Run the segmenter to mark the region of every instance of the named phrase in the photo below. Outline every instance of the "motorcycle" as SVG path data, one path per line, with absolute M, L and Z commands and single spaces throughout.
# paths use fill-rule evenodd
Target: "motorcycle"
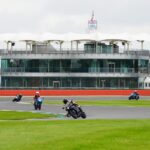
M 128 99 L 130 100 L 135 99 L 135 100 L 139 100 L 139 98 L 140 98 L 138 94 L 131 94 Z
M 35 110 L 41 110 L 43 100 L 44 99 L 39 97 L 38 99 L 34 101 L 34 106 Z
M 21 101 L 22 97 L 22 95 L 20 94 L 18 95 L 11 101 L 16 102 L 17 102 Z
M 65 116 L 69 117 L 73 117 L 75 119 L 80 118 L 80 117 L 84 119 L 86 118 L 86 114 L 85 113 L 80 106 L 75 105 L 71 105 L 67 107 L 65 107 L 66 112 L 67 110 L 67 115 Z M 64 109 L 64 108 L 63 107 L 63 109 Z

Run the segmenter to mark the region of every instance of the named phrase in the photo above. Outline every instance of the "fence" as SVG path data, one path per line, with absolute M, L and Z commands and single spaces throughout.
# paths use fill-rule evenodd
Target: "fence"
M 132 93 L 130 92 L 133 92 L 133 90 L 38 90 L 42 96 L 126 96 Z M 0 90 L 0 96 L 14 96 L 19 93 L 25 96 L 34 96 L 34 95 L 36 91 L 37 90 Z M 142 96 L 150 96 L 150 90 L 138 90 L 139 94 Z

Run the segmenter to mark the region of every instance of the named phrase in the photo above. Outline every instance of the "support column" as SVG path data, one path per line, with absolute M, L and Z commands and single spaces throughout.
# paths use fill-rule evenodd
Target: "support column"
M 129 51 L 129 42 L 127 42 L 127 51 Z
M 76 41 L 77 46 L 76 44 L 77 50 L 78 52 L 78 47 L 79 41 Z
M 143 46 L 144 40 L 138 40 L 136 41 L 141 43 L 141 50 L 143 50 Z
M 71 52 L 73 49 L 73 41 L 71 41 Z
M 96 48 L 95 52 L 97 53 L 97 40 L 95 43 L 95 50 Z
M 62 47 L 63 41 L 60 41 L 60 51 L 62 51 Z
M 1 57 L 0 59 L 0 88 L 1 86 Z

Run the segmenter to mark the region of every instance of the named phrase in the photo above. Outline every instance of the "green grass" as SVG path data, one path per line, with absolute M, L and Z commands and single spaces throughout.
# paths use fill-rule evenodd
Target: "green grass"
M 79 101 L 75 101 L 80 105 L 84 105 L 99 106 L 125 106 L 140 107 L 150 107 L 150 100 L 137 100 L 139 101 L 135 100 L 77 100 Z M 46 100 L 48 101 L 44 101 L 45 104 L 56 105 L 63 105 L 62 101 L 50 101 Z
M 150 150 L 150 119 L 142 120 L 61 120 L 39 121 L 0 121 L 0 150 L 59 150 Z
M 21 112 L 13 111 L 0 111 L 0 120 L 16 120 L 31 119 L 39 119 L 56 117 L 56 115 L 50 114 L 35 113 L 31 112 L 27 112 L 19 111 Z

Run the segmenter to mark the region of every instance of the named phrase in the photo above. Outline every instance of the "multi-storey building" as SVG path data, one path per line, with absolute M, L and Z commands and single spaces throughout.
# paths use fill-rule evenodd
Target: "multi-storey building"
M 125 40 L 115 39 L 102 40 L 100 41 L 89 39 L 78 39 L 70 41 L 70 49 L 63 49 L 64 40 L 55 40 L 47 40 L 43 42 L 39 42 L 30 40 L 25 40 L 26 46 L 25 50 L 17 51 L 13 49 L 15 43 L 11 41 L 7 41 L 7 49 L 0 49 L 0 84 L 1 88 L 56 88 L 87 89 L 105 89 L 103 88 L 111 89 L 125 89 L 140 88 L 144 88 L 145 86 L 144 80 L 149 76 L 149 66 L 150 52 L 147 50 L 130 50 L 129 41 Z M 52 46 L 53 42 L 57 44 L 57 48 Z M 120 42 L 122 46 L 118 46 Z M 120 47 L 124 47 L 123 51 Z M 150 84 L 148 83 L 146 87 L 148 87 Z

